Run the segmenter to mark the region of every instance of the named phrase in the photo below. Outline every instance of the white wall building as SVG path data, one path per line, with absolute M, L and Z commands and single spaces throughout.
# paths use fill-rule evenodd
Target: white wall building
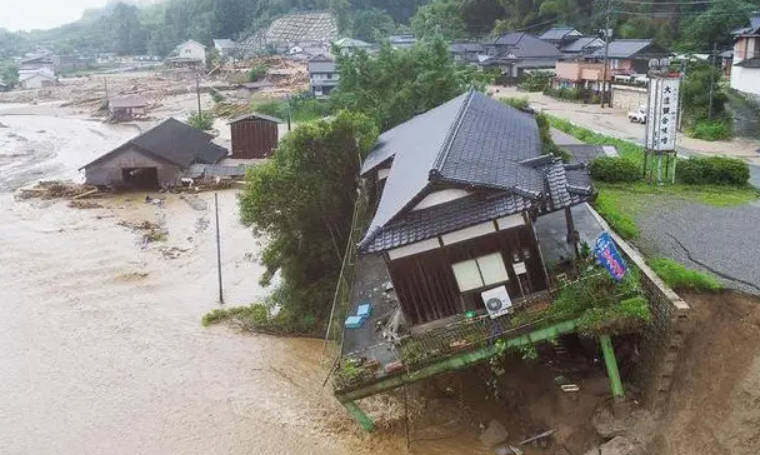
M 181 59 L 196 60 L 202 62 L 206 62 L 206 46 L 194 40 L 189 40 L 177 46 L 175 50 L 177 58 Z
M 19 79 L 18 84 L 21 89 L 36 89 L 56 84 L 57 80 L 52 71 L 45 68 L 41 68 L 36 70 L 19 70 Z
M 753 96 L 760 100 L 760 13 L 755 13 L 750 20 L 750 26 L 737 30 L 732 33 L 735 39 L 730 81 L 730 87 Z

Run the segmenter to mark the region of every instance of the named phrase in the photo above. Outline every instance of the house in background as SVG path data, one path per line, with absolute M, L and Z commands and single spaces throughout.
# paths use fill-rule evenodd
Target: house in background
M 55 67 L 52 56 L 45 54 L 43 55 L 34 55 L 26 57 L 19 62 L 19 73 L 26 71 L 29 72 L 35 72 L 39 70 L 43 70 L 48 73 L 54 76 L 55 74 Z
M 571 88 L 587 90 L 597 93 L 601 91 L 603 79 L 608 82 L 612 80 L 612 73 L 608 72 L 605 80 L 604 67 L 604 63 L 592 62 L 580 59 L 570 61 L 557 61 L 555 68 L 555 78 L 553 84 L 554 88 Z
M 333 42 L 333 45 L 337 47 L 343 55 L 351 55 L 356 52 L 360 50 L 368 51 L 372 49 L 373 45 L 364 41 L 351 38 L 345 37 L 337 40 Z
M 278 142 L 278 124 L 283 123 L 280 119 L 262 114 L 254 113 L 241 116 L 231 120 L 229 123 L 231 131 L 231 158 L 240 159 L 266 158 L 270 156 L 276 147 Z
M 333 89 L 338 85 L 339 77 L 339 71 L 337 65 L 334 60 L 330 57 L 322 54 L 311 58 L 308 63 L 308 68 L 310 84 L 310 90 L 313 95 L 317 97 L 328 96 Z
M 480 61 L 480 56 L 485 54 L 485 48 L 481 43 L 473 42 L 454 42 L 449 45 L 449 51 L 452 55 L 454 60 L 459 63 L 468 64 L 478 64 Z
M 180 44 L 173 50 L 170 57 L 166 61 L 168 64 L 176 66 L 189 65 L 204 65 L 206 61 L 206 46 L 196 41 L 191 39 Z
M 751 16 L 749 26 L 732 32 L 734 40 L 733 60 L 731 65 L 730 74 L 730 86 L 734 89 L 750 95 L 760 100 L 760 12 L 756 12 Z
M 609 42 L 608 54 L 609 68 L 613 75 L 624 75 L 628 76 L 643 75 L 647 74 L 649 67 L 649 60 L 653 58 L 661 58 L 670 54 L 665 49 L 654 43 L 652 39 L 620 39 Z M 602 46 L 584 58 L 588 60 L 598 62 L 602 62 L 605 54 L 605 48 Z
M 136 94 L 131 95 L 115 96 L 109 98 L 108 108 L 111 115 L 111 120 L 117 122 L 129 120 L 138 117 L 144 117 L 147 113 L 147 109 L 150 104 L 147 99 L 140 95 Z
M 58 81 L 52 70 L 50 70 L 46 67 L 42 67 L 34 70 L 23 69 L 25 70 L 19 70 L 18 86 L 23 89 L 37 89 L 51 86 L 57 84 Z
M 538 37 L 540 39 L 548 42 L 560 48 L 565 45 L 575 41 L 583 36 L 583 34 L 574 28 L 565 26 L 558 26 L 549 29 Z
M 230 39 L 213 39 L 214 47 L 219 53 L 223 57 L 233 57 L 238 47 L 236 42 Z M 205 62 L 205 56 L 204 59 Z
M 56 73 L 65 73 L 86 70 L 92 67 L 95 61 L 94 58 L 79 56 L 81 55 L 57 55 L 52 56 L 53 67 Z
M 412 47 L 417 41 L 415 35 L 411 33 L 402 34 L 394 35 L 389 36 L 389 42 L 391 46 L 395 49 L 400 49 Z
M 604 40 L 595 36 L 583 36 L 559 47 L 560 52 L 567 58 L 574 58 L 588 55 L 605 46 Z
M 509 33 L 498 37 L 492 41 L 484 44 L 486 55 L 481 58 L 480 64 L 481 68 L 498 68 L 504 77 L 514 79 L 520 77 L 524 72 L 534 70 L 541 70 L 553 72 L 557 61 L 563 57 L 556 46 L 548 42 L 539 39 L 527 33 Z
M 87 184 L 120 188 L 165 188 L 177 184 L 183 173 L 193 164 L 215 164 L 227 156 L 228 150 L 212 142 L 213 136 L 203 132 L 177 120 L 171 118 L 80 168 L 85 170 L 85 179 Z

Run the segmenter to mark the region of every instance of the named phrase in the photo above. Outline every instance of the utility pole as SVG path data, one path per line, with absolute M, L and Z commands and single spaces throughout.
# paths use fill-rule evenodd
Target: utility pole
M 714 63 L 716 52 L 717 45 L 714 41 L 712 50 L 709 61 L 710 77 L 709 104 L 708 115 L 708 120 L 712 120 L 713 106 L 713 102 L 714 80 L 714 73 L 715 65 Z
M 218 198 L 218 193 L 214 193 L 215 207 L 216 240 L 217 254 L 218 281 L 219 297 L 219 302 L 224 305 L 222 278 L 221 264 L 220 241 L 219 219 Z
M 198 116 L 200 120 L 202 118 L 201 105 L 201 100 L 199 84 L 199 77 L 197 73 L 196 76 L 196 86 L 197 102 Z
M 288 108 L 288 115 L 287 122 L 288 132 L 292 131 L 291 130 L 291 121 L 292 113 L 291 102 L 291 98 L 290 94 L 287 94 L 286 96 Z
M 604 108 L 605 102 L 605 96 L 608 86 L 607 80 L 608 74 L 608 59 L 610 35 L 610 22 L 611 16 L 612 0 L 607 0 L 607 4 L 605 26 L 604 32 L 605 38 L 604 61 L 604 66 L 602 82 L 602 91 L 600 99 L 600 107 Z

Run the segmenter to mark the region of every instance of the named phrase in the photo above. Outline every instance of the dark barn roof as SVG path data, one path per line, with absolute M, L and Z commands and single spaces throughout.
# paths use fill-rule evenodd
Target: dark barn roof
M 735 64 L 735 66 L 754 69 L 756 68 L 760 68 L 760 57 L 755 57 L 747 59 L 740 61 L 741 62 Z
M 134 147 L 152 156 L 182 167 L 187 167 L 193 163 L 214 164 L 229 154 L 226 149 L 211 142 L 212 136 L 177 120 L 173 118 L 169 118 L 160 124 L 82 167 L 85 168 L 103 161 L 130 146 Z
M 232 119 L 227 124 L 233 124 L 239 122 L 243 120 L 252 119 L 260 119 L 276 123 L 284 123 L 281 119 L 271 116 L 254 112 L 254 113 L 245 114 Z
M 364 252 L 378 252 L 537 206 L 548 204 L 553 210 L 578 202 L 593 192 L 588 177 L 584 184 L 568 187 L 564 166 L 548 155 L 541 155 L 542 146 L 537 125 L 533 116 L 494 100 L 478 92 L 469 91 L 382 134 L 376 147 L 364 163 L 361 174 L 366 175 L 382 164 L 393 160 L 380 202 L 361 247 Z M 430 192 L 445 188 L 461 188 L 478 191 L 471 195 L 447 203 L 416 211 L 409 210 Z

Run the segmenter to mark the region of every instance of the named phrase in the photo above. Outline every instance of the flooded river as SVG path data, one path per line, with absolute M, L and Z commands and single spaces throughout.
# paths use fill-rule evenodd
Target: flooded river
M 84 119 L 43 114 L 6 116 L 0 108 L 0 236 L 3 240 L 0 258 L 0 450 L 3 454 L 252 454 L 287 454 L 398 453 L 405 445 L 403 431 L 369 436 L 360 432 L 322 384 L 326 372 L 319 341 L 241 334 L 226 326 L 203 328 L 199 318 L 217 305 L 212 193 L 188 196 L 166 195 L 163 205 L 145 204 L 145 192 L 116 196 L 98 202 L 105 207 L 86 211 L 67 207 L 65 201 L 14 201 L 13 191 L 42 179 L 81 179 L 77 168 L 135 135 L 135 127 L 114 127 Z M 220 193 L 223 270 L 227 305 L 243 305 L 259 299 L 269 291 L 258 286 L 257 240 L 239 224 L 234 190 Z M 148 221 L 164 224 L 169 233 L 167 241 L 142 245 L 141 235 L 118 223 Z M 463 453 L 456 441 L 441 441 L 413 450 L 418 453 Z

